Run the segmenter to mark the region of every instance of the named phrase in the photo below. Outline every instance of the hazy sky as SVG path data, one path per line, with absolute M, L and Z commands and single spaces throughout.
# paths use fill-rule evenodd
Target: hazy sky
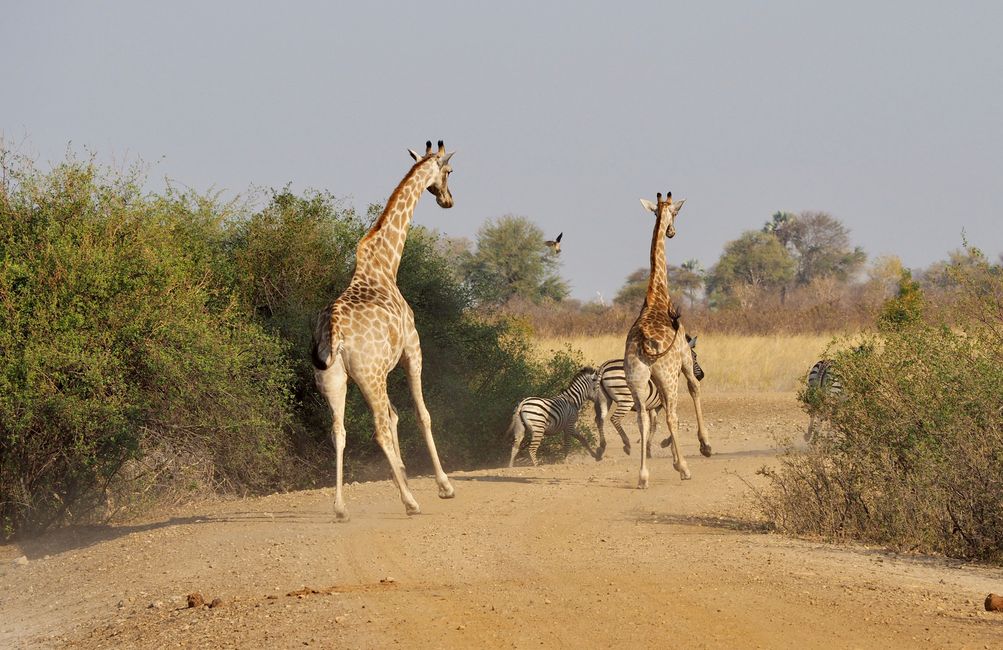
M 511 213 L 530 217 L 552 236 L 564 230 L 562 269 L 577 298 L 612 297 L 632 270 L 647 265 L 652 219 L 637 200 L 667 190 L 687 200 L 666 253 L 671 264 L 696 257 L 708 268 L 743 230 L 758 228 L 776 211 L 824 210 L 841 220 L 871 256 L 894 252 L 909 266 L 925 266 L 961 245 L 963 234 L 994 257 L 1003 250 L 1003 215 L 994 198 L 1003 185 L 1003 2 L 567 2 L 1 2 L 0 132 L 5 142 L 45 164 L 86 149 L 117 165 L 139 159 L 151 163 L 150 186 L 157 190 L 165 177 L 195 189 L 244 194 L 253 186 L 327 189 L 359 206 L 383 201 L 410 166 L 406 150 L 440 138 L 456 153 L 451 184 L 456 207 L 444 212 L 427 196 L 416 209 L 415 222 L 455 236 L 473 237 L 485 220 Z

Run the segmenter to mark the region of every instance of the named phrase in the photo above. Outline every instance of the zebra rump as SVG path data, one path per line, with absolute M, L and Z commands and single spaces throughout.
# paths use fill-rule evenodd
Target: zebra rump
M 328 306 L 318 314 L 316 325 L 313 333 L 311 349 L 311 360 L 315 368 L 319 370 L 326 370 L 329 366 L 329 360 L 331 356 L 332 349 L 331 330 L 330 326 L 332 309 Z

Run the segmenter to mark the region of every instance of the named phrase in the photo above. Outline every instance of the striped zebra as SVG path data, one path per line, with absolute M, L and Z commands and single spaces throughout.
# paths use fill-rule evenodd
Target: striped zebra
M 625 377 L 623 359 L 613 359 L 602 364 L 597 371 L 598 384 L 594 399 L 595 417 L 599 438 L 599 445 L 596 450 L 596 460 L 602 460 L 606 446 L 604 424 L 607 416 L 621 437 L 624 452 L 629 455 L 631 451 L 630 441 L 621 423 L 622 419 L 628 412 L 637 410 Z M 687 380 L 687 386 L 694 403 L 697 419 L 701 454 L 709 457 L 712 451 L 706 437 L 699 392 L 699 381 L 703 379 L 704 373 L 697 360 L 696 347 L 697 338 L 686 335 L 689 353 L 683 352 L 682 371 Z M 658 418 L 664 406 L 653 382 L 649 380 L 644 404 L 650 415 L 651 433 L 645 453 L 651 458 L 651 442 L 654 438 Z M 671 435 L 661 442 L 663 449 L 673 443 Z
M 820 412 L 820 403 L 830 397 L 835 398 L 840 396 L 843 391 L 843 385 L 835 367 L 835 362 L 831 359 L 822 359 L 813 364 L 806 377 L 806 389 L 803 401 L 807 404 L 810 417 L 808 428 L 804 436 L 806 441 L 811 442 L 814 437 L 816 422 L 820 423 L 825 418 Z
M 533 466 L 537 465 L 536 453 L 545 435 L 563 433 L 565 457 L 569 449 L 568 435 L 574 436 L 594 458 L 595 455 L 588 440 L 576 431 L 575 426 L 580 408 L 587 401 L 592 399 L 597 385 L 596 371 L 592 368 L 587 367 L 579 370 L 567 388 L 553 398 L 529 397 L 523 399 L 515 409 L 507 435 L 514 436 L 509 467 L 513 465 L 527 431 L 529 432 L 528 454 Z

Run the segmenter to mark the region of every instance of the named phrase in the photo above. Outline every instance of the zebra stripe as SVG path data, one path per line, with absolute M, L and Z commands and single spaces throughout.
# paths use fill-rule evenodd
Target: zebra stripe
M 808 428 L 804 436 L 805 440 L 811 442 L 814 437 L 816 424 L 824 420 L 824 416 L 818 412 L 817 402 L 821 400 L 840 397 L 843 391 L 843 385 L 836 369 L 834 359 L 822 359 L 813 364 L 806 377 L 806 402 L 809 408 L 810 420 Z
M 580 408 L 587 401 L 593 398 L 598 383 L 594 368 L 583 368 L 575 376 L 568 387 L 553 398 L 531 397 L 523 399 L 515 409 L 507 435 L 513 435 L 513 446 L 511 452 L 509 467 L 512 467 L 527 431 L 529 433 L 528 454 L 533 465 L 537 465 L 536 453 L 544 436 L 563 432 L 565 456 L 568 452 L 568 435 L 574 436 L 586 449 L 591 455 L 596 456 L 587 439 L 575 430 L 575 426 Z
M 599 446 L 596 451 L 598 460 L 602 458 L 606 445 L 604 427 L 607 411 L 610 415 L 609 419 L 620 436 L 623 443 L 624 452 L 629 455 L 631 451 L 630 441 L 620 422 L 629 411 L 637 411 L 632 394 L 626 380 L 623 359 L 612 359 L 601 365 L 597 371 L 598 385 L 594 399 L 595 419 L 599 436 Z M 658 418 L 663 407 L 662 401 L 653 382 L 649 378 L 644 404 L 650 415 L 651 434 L 648 441 L 653 440 Z M 691 337 L 686 333 L 686 339 L 691 355 L 694 376 L 697 381 L 704 379 L 704 372 L 698 363 L 695 349 L 697 337 Z M 664 448 L 671 443 L 671 436 L 661 443 Z M 700 448 L 710 450 L 709 446 L 702 443 Z M 694 395 L 694 404 L 700 399 Z M 650 458 L 650 447 L 646 451 Z M 690 386 L 691 395 L 694 387 Z

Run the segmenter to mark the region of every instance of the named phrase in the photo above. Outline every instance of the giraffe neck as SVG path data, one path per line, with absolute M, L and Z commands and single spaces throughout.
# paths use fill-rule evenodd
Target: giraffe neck
M 665 258 L 665 236 L 667 225 L 663 216 L 661 209 L 657 214 L 651 246 L 650 259 L 650 273 L 645 304 L 650 308 L 654 308 L 666 312 L 672 308 L 671 299 L 668 292 L 666 263 Z
M 391 194 L 383 211 L 368 232 L 360 241 L 357 247 L 355 277 L 363 277 L 371 281 L 389 281 L 395 284 L 402 253 L 415 207 L 422 193 L 429 185 L 435 169 L 432 158 L 425 158 L 414 165 Z

